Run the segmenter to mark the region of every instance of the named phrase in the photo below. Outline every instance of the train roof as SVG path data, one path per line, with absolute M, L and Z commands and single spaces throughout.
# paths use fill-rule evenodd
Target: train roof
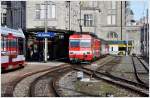
M 86 34 L 91 35 L 91 36 L 96 38 L 102 41 L 103 42 L 108 43 L 108 41 L 98 37 L 95 33 L 89 32 L 85 32 L 79 33 L 81 32 L 77 32 L 72 35 L 77 34 Z
M 17 30 L 8 28 L 6 27 L 1 27 L 1 34 L 6 35 L 8 35 L 10 33 L 14 34 L 12 35 L 18 37 L 25 38 L 25 36 L 22 30 L 20 29 Z
M 81 32 L 77 32 L 73 34 L 87 34 L 92 36 L 93 37 L 99 38 L 97 36 L 97 35 L 91 32 L 85 32 L 79 33 Z

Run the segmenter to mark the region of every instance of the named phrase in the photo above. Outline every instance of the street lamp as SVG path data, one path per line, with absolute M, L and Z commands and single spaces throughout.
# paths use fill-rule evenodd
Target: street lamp
M 81 1 L 79 2 L 80 8 L 80 22 L 79 26 L 80 28 L 80 33 L 82 33 L 82 29 L 81 20 L 81 5 L 82 7 Z
M 49 2 L 45 1 L 45 19 L 44 24 L 45 28 L 45 32 L 46 34 L 48 30 L 47 29 L 47 13 L 48 3 Z M 44 53 L 44 61 L 46 64 L 47 60 L 47 49 L 48 51 L 47 47 L 48 49 L 47 44 L 47 38 L 45 38 Z
M 128 33 L 126 31 L 126 56 L 128 56 Z
M 70 30 L 70 1 L 67 1 L 67 7 L 69 7 L 69 32 Z

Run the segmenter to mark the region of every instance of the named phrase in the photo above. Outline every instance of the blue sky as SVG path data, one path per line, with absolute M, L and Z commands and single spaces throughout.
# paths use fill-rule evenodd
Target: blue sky
M 149 0 L 140 0 L 142 1 L 136 0 L 132 0 L 134 1 L 130 1 L 130 6 L 133 11 L 134 15 L 134 19 L 137 20 L 138 20 L 142 17 L 145 15 L 146 15 L 146 10 L 148 7 Z M 144 12 L 144 15 L 143 14 Z

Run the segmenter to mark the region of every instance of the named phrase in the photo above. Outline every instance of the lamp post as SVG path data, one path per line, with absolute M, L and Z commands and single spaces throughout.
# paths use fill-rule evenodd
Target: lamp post
M 47 6 L 48 2 L 46 0 L 45 3 L 45 19 L 44 23 L 45 29 L 45 33 L 47 33 L 47 12 L 48 4 Z M 45 38 L 44 53 L 44 61 L 46 64 L 47 60 L 47 49 L 48 51 L 47 47 L 48 49 L 47 44 L 47 38 Z
M 126 31 L 126 56 L 128 56 L 128 33 Z
M 79 2 L 80 8 L 80 25 L 79 23 L 80 30 L 81 35 L 82 34 L 82 30 L 81 19 L 81 5 L 82 7 L 81 1 Z
M 120 8 L 121 12 L 121 18 L 120 16 L 121 20 L 121 41 L 122 39 L 122 0 L 121 2 L 121 10 Z

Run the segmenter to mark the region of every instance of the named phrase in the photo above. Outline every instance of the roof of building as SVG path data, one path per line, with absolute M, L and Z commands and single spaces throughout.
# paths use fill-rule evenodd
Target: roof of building
M 58 29 L 51 28 L 47 28 L 48 31 L 56 32 L 57 34 L 57 32 L 62 33 L 75 32 L 71 30 Z M 27 32 L 44 32 L 45 30 L 45 28 L 31 28 L 27 29 Z
M 112 41 L 112 40 L 107 42 L 110 44 L 127 44 L 127 41 L 123 40 L 114 40 Z M 132 41 L 128 41 L 128 44 L 132 44 Z

